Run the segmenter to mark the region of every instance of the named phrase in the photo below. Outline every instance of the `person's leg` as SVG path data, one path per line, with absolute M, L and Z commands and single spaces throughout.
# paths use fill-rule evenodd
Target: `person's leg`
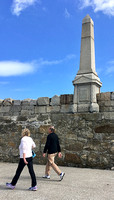
M 18 180 L 23 169 L 25 165 L 24 160 L 21 158 L 19 162 L 18 167 L 16 171 L 16 173 L 12 180 L 11 184 L 14 186 L 15 186 Z
M 27 166 L 32 180 L 31 186 L 34 187 L 37 185 L 36 178 L 33 167 L 33 161 L 32 157 L 30 158 L 28 158 L 26 159 L 28 163 Z
M 45 170 L 45 174 L 46 176 L 50 176 L 51 165 L 48 159 L 47 162 Z
M 48 154 L 48 158 L 49 164 L 48 173 L 51 166 L 57 174 L 60 175 L 61 174 L 61 170 L 59 168 L 54 162 L 55 156 L 58 154 L 56 153 L 52 154 Z

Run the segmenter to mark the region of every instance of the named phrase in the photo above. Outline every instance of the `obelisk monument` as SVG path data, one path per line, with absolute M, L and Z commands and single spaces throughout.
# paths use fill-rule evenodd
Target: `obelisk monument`
M 99 112 L 99 106 L 97 103 L 96 94 L 100 92 L 100 88 L 102 85 L 98 76 L 95 70 L 95 56 L 94 37 L 94 24 L 92 20 L 88 14 L 83 20 L 82 23 L 82 27 L 81 44 L 80 63 L 79 71 L 78 72 L 74 80 L 73 79 L 74 91 L 74 97 L 73 101 L 74 107 L 74 112 Z

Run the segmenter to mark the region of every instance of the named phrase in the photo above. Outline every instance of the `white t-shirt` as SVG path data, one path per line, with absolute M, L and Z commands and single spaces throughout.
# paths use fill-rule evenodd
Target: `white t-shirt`
M 32 157 L 32 148 L 35 148 L 36 146 L 32 138 L 28 136 L 24 136 L 21 140 L 21 142 L 19 146 L 20 156 L 20 158 L 23 158 L 23 153 L 25 153 L 25 157 L 27 158 Z

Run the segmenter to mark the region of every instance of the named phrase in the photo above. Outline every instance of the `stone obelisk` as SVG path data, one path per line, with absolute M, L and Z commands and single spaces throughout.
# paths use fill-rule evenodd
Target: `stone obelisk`
M 95 57 L 94 38 L 94 24 L 92 20 L 88 14 L 83 20 L 82 22 L 82 26 L 81 45 L 80 63 L 80 67 L 78 72 L 74 80 L 73 79 L 74 91 L 74 98 L 73 102 L 74 106 L 74 112 L 99 112 L 99 107 L 97 103 L 96 94 L 100 92 L 100 88 L 102 85 L 98 76 L 95 70 Z

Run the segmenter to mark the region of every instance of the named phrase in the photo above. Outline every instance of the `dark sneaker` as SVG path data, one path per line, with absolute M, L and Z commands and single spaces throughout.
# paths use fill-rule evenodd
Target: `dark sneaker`
M 37 191 L 37 186 L 33 186 L 35 187 L 30 187 L 29 190 L 32 191 Z
M 6 183 L 6 186 L 11 189 L 15 189 L 15 185 L 14 187 L 11 183 Z
M 60 175 L 60 182 L 62 180 L 65 174 L 63 171 Z

